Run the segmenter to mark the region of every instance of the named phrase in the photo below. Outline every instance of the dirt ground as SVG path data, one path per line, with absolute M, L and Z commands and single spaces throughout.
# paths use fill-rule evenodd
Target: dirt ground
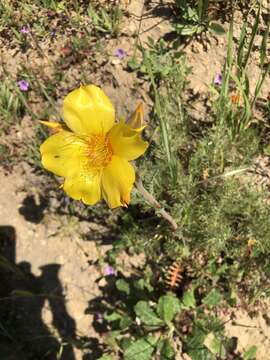
M 30 198 L 27 189 L 27 174 L 21 168 L 8 175 L 0 173 L 0 225 L 1 242 L 6 240 L 3 236 L 3 229 L 14 234 L 13 262 L 25 269 L 27 264 L 27 271 L 39 281 L 44 293 L 55 294 L 66 300 L 55 308 L 49 298 L 43 303 L 39 314 L 40 318 L 52 333 L 60 336 L 68 329 L 70 337 L 75 334 L 79 337 L 90 339 L 90 354 L 96 354 L 97 346 L 93 339 L 101 339 L 100 334 L 93 325 L 98 313 L 89 313 L 87 309 L 89 304 L 102 295 L 101 290 L 107 281 L 103 270 L 96 266 L 95 261 L 111 246 L 106 244 L 97 246 L 95 239 L 106 235 L 108 242 L 108 235 L 105 228 L 94 223 L 88 223 L 84 221 L 68 221 L 64 216 L 56 219 L 53 215 L 48 214 L 38 199 Z M 238 350 L 243 351 L 254 345 L 258 346 L 257 355 L 257 360 L 265 360 L 270 347 L 270 323 L 265 311 L 251 318 L 245 310 L 234 311 L 234 320 L 229 320 L 230 316 L 223 316 L 227 335 L 238 337 Z M 85 351 L 74 349 L 75 360 L 88 359 L 85 355 Z M 83 232 L 88 232 L 88 241 L 83 240 L 82 236 Z M 64 320 L 59 323 L 57 319 L 59 311 Z M 125 258 L 130 264 L 132 260 Z M 93 240 L 89 235 L 93 234 Z
M 83 350 L 74 350 L 73 359 L 90 359 L 97 349 L 95 339 L 101 337 L 92 324 L 96 315 L 86 311 L 90 301 L 101 295 L 100 288 L 106 281 L 103 270 L 95 266 L 95 261 L 110 247 L 109 230 L 102 225 L 74 218 L 68 220 L 65 216 L 56 216 L 48 211 L 45 199 L 41 199 L 28 185 L 39 181 L 27 165 L 22 164 L 12 170 L 11 174 L 0 173 L 0 220 L 1 234 L 9 234 L 12 250 L 12 261 L 23 266 L 40 283 L 44 293 L 55 293 L 66 299 L 59 305 L 63 321 L 58 322 L 54 305 L 49 298 L 43 303 L 38 316 L 45 323 L 49 330 L 61 337 L 63 333 L 63 328 L 68 327 L 70 336 L 75 334 L 90 339 L 92 349 L 88 352 L 90 357 L 86 358 Z M 144 2 L 134 0 L 126 7 L 130 17 L 126 18 L 122 29 L 123 37 L 108 41 L 108 50 L 111 54 L 115 48 L 120 47 L 124 49 L 127 55 L 126 59 L 120 60 L 112 56 L 99 73 L 92 74 L 93 82 L 102 85 L 105 91 L 114 101 L 119 113 L 126 113 L 134 109 L 136 102 L 142 100 L 147 103 L 146 110 L 147 115 L 151 104 L 148 94 L 148 85 L 145 81 L 136 79 L 135 74 L 126 71 L 126 61 L 133 54 L 135 40 L 134 35 L 138 30 Z M 226 53 L 226 36 L 214 37 L 202 43 L 196 40 L 185 48 L 188 64 L 193 68 L 189 78 L 190 95 L 199 95 L 194 103 L 193 116 L 200 115 L 206 109 L 201 100 L 205 100 L 206 106 L 209 95 L 209 87 L 216 73 L 220 72 L 224 64 Z M 239 350 L 245 350 L 254 345 L 258 346 L 257 360 L 267 360 L 270 356 L 270 320 L 261 314 L 251 319 L 247 312 L 237 311 L 234 320 L 235 325 L 230 321 L 225 324 L 228 336 L 237 336 Z M 157 40 L 163 36 L 169 36 L 171 29 L 166 12 L 161 9 L 154 13 L 144 9 L 143 17 L 140 29 L 140 39 L 144 43 L 149 35 Z M 252 69 L 251 88 L 254 87 L 259 71 L 254 65 Z M 5 61 L 10 66 L 16 65 L 16 56 L 10 61 L 10 54 L 7 54 Z M 261 92 L 268 93 L 270 86 L 270 79 L 268 78 Z M 23 126 L 15 131 L 18 142 L 24 130 Z M 96 239 L 106 237 L 106 243 L 97 246 Z M 235 30 L 239 32 L 241 20 Z M 88 233 L 87 239 L 82 235 Z M 29 172 L 31 179 L 29 183 Z

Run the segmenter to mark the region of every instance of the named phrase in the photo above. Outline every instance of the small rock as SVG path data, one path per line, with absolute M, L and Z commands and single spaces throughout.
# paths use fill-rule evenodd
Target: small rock
M 115 59 L 112 59 L 111 63 L 114 65 L 118 65 L 121 64 L 121 60 L 117 58 L 113 58 Z

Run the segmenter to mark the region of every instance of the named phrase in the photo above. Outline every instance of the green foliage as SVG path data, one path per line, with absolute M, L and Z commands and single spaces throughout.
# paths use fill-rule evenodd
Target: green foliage
M 265 78 L 265 71 L 268 67 L 265 54 L 266 34 L 262 38 L 260 58 L 261 77 L 255 87 L 255 93 L 251 94 L 246 70 L 254 47 L 254 38 L 258 30 L 258 20 L 260 13 L 258 9 L 251 31 L 243 30 L 234 55 L 233 48 L 233 27 L 232 22 L 228 34 L 228 49 L 221 88 L 212 88 L 214 96 L 210 113 L 203 114 L 199 120 L 191 118 L 189 106 L 184 95 L 189 71 L 184 56 L 166 46 L 164 39 L 155 44 L 150 38 L 146 48 L 139 46 L 141 60 L 133 57 L 128 66 L 151 83 L 150 93 L 154 104 L 152 124 L 155 130 L 151 135 L 152 145 L 144 162 L 139 162 L 141 176 L 148 191 L 177 220 L 178 230 L 172 231 L 162 218 L 156 219 L 152 208 L 135 191 L 133 207 L 121 217 L 122 235 L 108 255 L 115 260 L 119 250 L 128 248 L 130 252 L 144 252 L 147 263 L 154 262 L 153 272 L 176 260 L 184 269 L 181 291 L 167 294 L 161 280 L 155 280 L 155 275 L 150 280 L 150 291 L 141 285 L 140 298 L 134 296 L 131 288 L 125 303 L 132 325 L 124 335 L 131 338 L 130 344 L 132 351 L 137 343 L 147 347 L 146 358 L 153 359 L 155 355 L 163 359 L 174 359 L 176 346 L 175 339 L 181 339 L 182 350 L 194 360 L 237 357 L 236 350 L 237 342 L 224 336 L 224 324 L 216 315 L 217 309 L 235 306 L 238 298 L 247 303 L 251 303 L 268 294 L 267 276 L 270 272 L 267 260 L 270 250 L 270 215 L 267 191 L 257 185 L 252 174 L 252 163 L 262 151 L 259 127 L 253 121 L 259 91 Z M 256 346 L 241 355 L 248 359 L 256 358 Z M 156 338 L 156 343 L 146 345 L 149 333 Z M 234 103 L 231 96 L 238 92 L 242 101 Z M 116 341 L 120 348 L 122 343 L 118 333 Z M 207 116 L 207 124 L 202 120 Z
M 203 303 L 209 307 L 212 308 L 218 305 L 221 300 L 221 295 L 219 291 L 215 289 L 212 289 L 208 295 L 203 299 Z
M 163 322 L 159 319 L 154 310 L 152 310 L 148 303 L 145 301 L 139 301 L 134 308 L 136 314 L 142 322 L 143 324 L 148 325 L 152 327 L 160 326 Z
M 194 294 L 194 290 L 192 289 L 193 290 L 186 291 L 182 299 L 182 306 L 183 308 L 188 310 L 196 307 L 196 302 Z
M 127 360 L 174 359 L 180 348 L 193 359 L 227 359 L 236 355 L 233 340 L 224 336 L 224 323 L 217 317 L 218 310 L 236 305 L 239 297 L 242 302 L 253 303 L 262 296 L 269 295 L 270 214 L 267 191 L 258 187 L 251 171 L 254 159 L 263 152 L 270 153 L 261 140 L 262 126 L 257 125 L 255 116 L 261 89 L 269 72 L 269 62 L 267 56 L 268 24 L 261 39 L 259 57 L 260 76 L 252 93 L 247 71 L 260 31 L 261 10 L 259 6 L 251 29 L 248 20 L 243 24 L 238 43 L 234 45 L 233 17 L 229 28 L 227 57 L 222 74 L 223 79 L 221 87 L 211 87 L 210 110 L 202 112 L 199 119 L 194 119 L 186 90 L 190 69 L 184 55 L 162 39 L 149 38 L 145 46 L 139 45 L 128 63 L 129 70 L 137 72 L 138 77 L 149 83 L 153 106 L 146 134 L 151 143 L 147 156 L 137 162 L 146 189 L 176 220 L 179 229 L 173 231 L 161 216 L 160 209 L 156 210 L 142 198 L 138 190 L 134 190 L 132 205 L 111 219 L 102 205 L 88 210 L 82 209 L 70 200 L 68 207 L 68 214 L 91 216 L 112 222 L 118 236 L 107 256 L 115 263 L 119 251 L 128 250 L 130 254 L 144 252 L 146 264 L 138 277 L 117 278 L 115 282 L 114 301 L 105 300 L 105 324 L 109 330 L 106 352 L 99 360 L 115 360 L 121 358 Z M 85 71 L 82 67 L 78 78 L 68 78 L 67 69 L 91 58 L 90 54 L 98 52 L 105 61 L 107 55 L 98 39 L 119 36 L 123 12 L 118 5 L 105 4 L 102 8 L 96 1 L 81 7 L 79 1 L 36 0 L 19 3 L 15 7 L 6 0 L 0 4 L 0 30 L 12 35 L 14 43 L 24 52 L 30 47 L 42 59 L 44 54 L 38 42 L 49 33 L 45 17 L 31 25 L 33 30 L 28 37 L 20 32 L 20 27 L 29 22 L 37 12 L 52 10 L 52 17 L 69 17 L 71 11 L 77 13 L 68 20 L 74 28 L 66 41 L 56 62 L 50 64 L 53 74 L 48 74 L 28 64 L 21 64 L 19 71 L 22 78 L 29 80 L 32 90 L 26 94 L 19 91 L 15 80 L 6 76 L 0 86 L 0 102 L 1 132 L 6 132 L 10 125 L 20 121 L 24 114 L 29 114 L 33 120 L 57 117 L 56 99 L 76 83 L 89 81 L 89 62 Z M 176 0 L 173 26 L 177 34 L 190 36 L 209 30 L 219 35 L 224 35 L 223 25 L 209 17 L 209 0 Z M 33 121 L 37 137 L 28 142 L 21 152 L 23 157 L 37 169 L 41 166 L 38 147 L 45 137 L 47 131 Z M 164 284 L 166 267 L 174 261 L 178 262 L 183 268 L 182 280 L 175 292 L 167 291 Z M 44 113 L 37 115 L 31 107 L 39 98 L 44 104 Z M 247 360 L 256 358 L 257 347 L 253 346 L 242 355 Z M 0 267 L 15 273 L 17 270 L 1 258 Z M 31 292 L 19 290 L 12 293 L 15 297 L 31 297 Z M 7 151 L 7 145 L 0 145 L 0 159 Z M 265 115 L 270 116 L 269 101 L 264 103 Z M 23 21 L 16 21 L 16 11 L 21 12 Z M 92 73 L 101 65 L 90 64 Z M 141 53 L 136 57 L 137 50 Z
M 244 354 L 244 360 L 251 360 L 256 359 L 256 357 L 257 347 L 255 346 L 251 346 Z
M 147 337 L 144 339 L 140 339 L 131 344 L 125 351 L 124 354 L 124 359 L 127 360 L 137 360 L 135 359 L 150 360 L 152 357 L 152 353 L 154 352 L 154 348 L 153 346 L 156 340 L 151 337 Z
M 217 103 L 217 116 L 219 121 L 227 126 L 233 138 L 237 137 L 239 133 L 246 130 L 254 120 L 253 112 L 263 84 L 270 69 L 270 63 L 267 63 L 266 52 L 266 45 L 269 29 L 269 23 L 262 39 L 260 50 L 260 67 L 261 71 L 253 93 L 251 93 L 247 69 L 250 59 L 256 36 L 258 32 L 260 20 L 261 9 L 259 5 L 254 22 L 251 29 L 251 33 L 247 32 L 248 23 L 244 23 L 240 35 L 238 47 L 235 56 L 233 53 L 233 21 L 231 22 L 228 34 L 228 46 L 227 57 L 224 69 L 224 78 Z
M 160 297 L 158 302 L 157 311 L 161 319 L 165 321 L 167 323 L 171 322 L 176 314 L 181 311 L 180 310 L 180 304 L 177 298 L 172 294 L 168 294 Z
M 108 33 L 113 36 L 119 35 L 122 16 L 123 16 L 122 11 L 119 5 L 111 6 L 108 10 L 102 7 L 89 4 L 87 11 L 89 16 L 93 23 L 94 28 L 97 32 L 104 33 Z
M 209 14 L 208 12 L 209 0 L 198 0 L 194 3 L 190 1 L 186 0 L 175 0 L 175 5 L 177 12 L 177 17 L 175 22 L 173 25 L 177 33 L 184 36 L 189 36 L 194 34 L 198 34 L 204 31 L 208 28 L 214 33 L 218 35 L 226 34 L 224 28 L 219 24 L 210 20 Z
M 8 79 L 2 81 L 0 87 L 0 120 L 1 118 L 0 132 L 5 131 L 10 124 L 10 123 L 15 121 L 19 121 L 20 117 L 22 117 L 25 112 L 25 107 L 24 105 L 26 100 L 25 100 L 27 96 L 23 94 L 19 94 L 15 83 Z
M 187 353 L 192 359 L 215 359 L 216 355 L 223 359 L 227 359 L 229 355 L 233 355 L 236 347 L 232 339 L 224 336 L 224 324 L 219 318 L 213 315 L 221 305 L 219 292 L 214 287 L 209 294 L 203 294 L 186 289 L 182 295 L 166 292 L 164 288 L 157 291 L 149 291 L 145 289 L 137 293 L 138 281 L 131 276 L 124 279 L 129 285 L 130 292 L 122 300 L 122 291 L 116 292 L 114 307 L 118 312 L 110 312 L 111 305 L 109 301 L 103 305 L 108 306 L 108 311 L 105 317 L 106 322 L 111 329 L 110 339 L 107 343 L 109 354 L 114 359 L 123 354 L 124 359 L 133 359 L 137 358 L 149 360 L 159 356 L 164 360 L 174 359 L 177 351 L 177 339 L 181 339 L 183 353 Z M 129 319 L 128 325 L 123 327 L 123 321 L 125 317 Z M 254 354 L 254 350 L 250 349 L 250 355 Z M 146 281 L 145 276 L 139 280 Z M 209 314 L 210 308 L 213 312 Z

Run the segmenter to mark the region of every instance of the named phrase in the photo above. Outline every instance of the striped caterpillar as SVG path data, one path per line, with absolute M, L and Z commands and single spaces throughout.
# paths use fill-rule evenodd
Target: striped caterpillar
M 165 281 L 166 285 L 169 289 L 174 290 L 178 288 L 182 279 L 183 268 L 177 263 L 175 262 L 173 262 L 170 266 L 166 275 L 166 279 Z

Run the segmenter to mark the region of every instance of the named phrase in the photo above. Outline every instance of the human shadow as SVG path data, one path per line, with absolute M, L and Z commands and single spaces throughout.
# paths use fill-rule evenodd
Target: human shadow
M 40 267 L 41 273 L 38 277 L 31 272 L 31 264 L 27 262 L 21 262 L 16 265 L 15 243 L 16 245 L 16 233 L 14 227 L 10 226 L 0 226 L 0 275 L 1 279 L 0 286 L 0 358 L 4 360 L 36 360 L 40 359 L 51 360 L 61 359 L 62 360 L 75 360 L 73 348 L 73 343 L 76 339 L 76 330 L 75 321 L 71 318 L 66 309 L 65 302 L 65 298 L 59 276 L 60 264 L 50 264 Z M 52 319 L 44 321 L 44 315 L 47 304 L 50 309 Z

